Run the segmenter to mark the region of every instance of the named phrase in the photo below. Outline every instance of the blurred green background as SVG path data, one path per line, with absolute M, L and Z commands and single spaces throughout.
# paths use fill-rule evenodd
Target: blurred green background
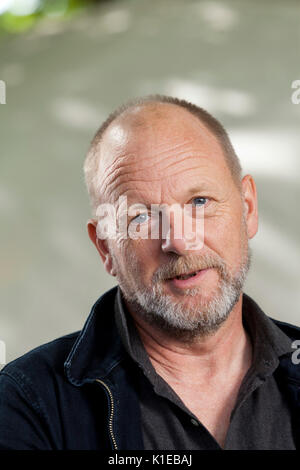
M 6 82 L 6 104 L 0 104 L 0 132 L 1 298 L 0 339 L 5 341 L 7 362 L 42 343 L 81 328 L 95 300 L 116 282 L 105 273 L 100 259 L 87 236 L 86 223 L 90 213 L 88 199 L 83 180 L 82 165 L 90 141 L 101 122 L 116 106 L 132 97 L 153 93 L 169 94 L 193 101 L 215 115 L 228 130 L 245 171 L 252 173 L 256 180 L 259 194 L 260 224 L 259 233 L 251 243 L 254 256 L 245 291 L 252 296 L 270 316 L 300 325 L 299 267 L 300 263 L 299 219 L 300 179 L 299 146 L 300 105 L 291 104 L 292 82 L 300 78 L 299 57 L 300 47 L 299 0 L 250 0 L 238 1 L 160 0 L 68 1 L 0 0 L 0 79 Z

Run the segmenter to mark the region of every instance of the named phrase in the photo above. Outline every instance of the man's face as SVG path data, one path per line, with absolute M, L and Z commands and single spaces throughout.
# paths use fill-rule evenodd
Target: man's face
M 136 109 L 119 119 L 106 130 L 101 148 L 99 178 L 105 201 L 116 204 L 120 196 L 127 196 L 127 207 L 138 202 L 148 206 L 152 204 L 178 205 L 183 208 L 185 204 L 204 207 L 204 231 L 203 246 L 197 250 L 191 249 L 184 232 L 179 239 L 174 237 L 174 219 L 170 218 L 170 230 L 166 238 L 150 239 L 123 237 L 108 241 L 108 255 L 111 259 L 119 283 L 130 310 L 140 315 L 147 321 L 177 336 L 194 336 L 213 332 L 222 324 L 240 297 L 242 288 L 250 263 L 246 207 L 241 192 L 235 184 L 225 161 L 221 147 L 214 136 L 194 116 L 174 105 L 149 106 Z M 150 210 L 147 216 L 128 217 L 127 226 L 152 223 Z M 196 271 L 201 272 L 187 280 L 175 280 L 177 276 Z

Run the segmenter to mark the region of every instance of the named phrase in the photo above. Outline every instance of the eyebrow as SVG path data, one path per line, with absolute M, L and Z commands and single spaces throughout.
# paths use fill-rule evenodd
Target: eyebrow
M 200 192 L 204 190 L 204 191 L 209 189 L 209 186 L 207 184 L 203 183 L 198 186 L 194 186 L 187 191 L 186 194 L 187 196 L 191 194 L 196 194 L 194 193 Z

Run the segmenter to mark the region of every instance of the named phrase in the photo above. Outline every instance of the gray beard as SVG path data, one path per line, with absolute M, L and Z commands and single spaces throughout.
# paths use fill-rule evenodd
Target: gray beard
M 131 309 L 149 324 L 164 332 L 169 336 L 185 342 L 190 342 L 197 337 L 211 335 L 216 332 L 228 317 L 240 297 L 251 262 L 251 251 L 249 245 L 244 259 L 237 273 L 231 275 L 222 259 L 217 259 L 206 255 L 202 259 L 207 267 L 213 267 L 218 270 L 220 281 L 216 291 L 210 300 L 204 301 L 201 287 L 186 289 L 182 295 L 183 300 L 199 296 L 199 302 L 184 302 L 180 299 L 176 302 L 172 296 L 163 292 L 161 279 L 162 273 L 156 278 L 150 288 L 136 285 L 131 288 L 127 278 L 118 272 L 117 277 L 123 296 Z M 132 258 L 131 267 L 137 266 Z M 134 279 L 139 279 L 137 271 Z

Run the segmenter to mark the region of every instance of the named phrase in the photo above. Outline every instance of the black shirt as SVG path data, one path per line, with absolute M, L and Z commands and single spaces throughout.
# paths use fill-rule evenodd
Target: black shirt
M 259 449 L 280 450 L 295 449 L 290 410 L 276 380 L 274 373 L 279 363 L 279 356 L 292 352 L 291 341 L 262 311 L 256 303 L 247 295 L 243 293 L 243 324 L 250 337 L 253 348 L 253 361 L 241 384 L 236 402 L 230 418 L 224 449 L 240 450 Z M 119 286 L 115 304 L 115 316 L 121 338 L 127 352 L 136 365 L 136 387 L 140 402 L 144 448 L 151 450 L 197 450 L 222 449 L 216 440 L 194 414 L 189 410 L 176 393 L 155 370 L 148 356 L 132 318 L 125 305 Z

